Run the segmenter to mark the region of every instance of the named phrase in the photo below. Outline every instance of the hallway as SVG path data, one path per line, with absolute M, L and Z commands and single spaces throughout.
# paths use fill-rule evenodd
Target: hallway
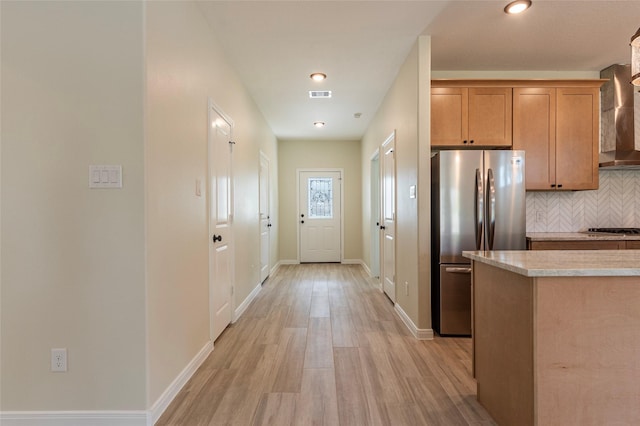
M 156 425 L 337 425 L 493 425 L 491 418 L 475 399 L 475 383 L 471 376 L 471 339 L 440 338 L 430 341 L 418 341 L 412 337 L 395 312 L 391 303 L 372 283 L 360 266 L 332 264 L 283 265 L 265 283 L 261 292 L 240 319 L 226 330 L 215 343 L 215 349 L 167 409 Z

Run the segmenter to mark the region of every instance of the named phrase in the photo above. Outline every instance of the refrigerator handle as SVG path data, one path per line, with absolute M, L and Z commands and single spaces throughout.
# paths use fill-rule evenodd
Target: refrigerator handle
M 487 175 L 486 203 L 487 213 L 486 212 L 487 220 L 487 232 L 486 230 L 488 250 L 493 250 L 494 239 L 495 231 L 495 213 L 496 197 L 495 184 L 493 170 L 489 167 Z
M 474 215 L 476 250 L 482 250 L 483 233 L 484 225 L 484 208 L 483 177 L 480 169 L 476 169 L 476 174 L 474 198 L 475 198 L 474 203 L 475 206 L 474 211 Z

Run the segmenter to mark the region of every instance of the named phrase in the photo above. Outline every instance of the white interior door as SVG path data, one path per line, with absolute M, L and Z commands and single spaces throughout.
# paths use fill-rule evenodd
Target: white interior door
M 383 290 L 394 303 L 396 299 L 395 272 L 395 209 L 396 205 L 395 176 L 395 132 L 383 144 L 381 150 L 383 154 L 382 163 L 382 222 L 381 226 L 382 234 L 382 274 Z
M 271 227 L 269 197 L 269 159 L 264 153 L 260 152 L 259 188 L 259 209 L 260 231 L 260 257 L 261 261 L 260 268 L 260 281 L 263 282 L 269 276 L 270 268 L 270 231 Z
M 209 269 L 210 306 L 211 316 L 211 339 L 215 340 L 230 323 L 232 319 L 233 261 L 232 218 L 231 156 L 232 152 L 231 134 L 232 122 L 214 107 L 210 101 L 209 115 L 208 161 L 209 165 L 209 241 L 210 252 Z
M 298 177 L 299 197 L 299 214 L 300 262 L 341 262 L 341 171 L 299 171 Z

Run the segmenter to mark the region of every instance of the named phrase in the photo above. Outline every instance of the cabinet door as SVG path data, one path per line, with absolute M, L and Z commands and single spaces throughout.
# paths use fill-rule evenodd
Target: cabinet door
M 468 88 L 442 88 L 432 87 L 431 92 L 431 146 L 453 146 L 464 145 L 464 142 L 468 141 Z
M 514 88 L 513 97 L 513 150 L 525 150 L 526 190 L 550 190 L 555 182 L 555 149 L 556 142 L 555 137 L 556 121 L 556 88 Z
M 558 189 L 569 190 L 575 190 L 598 189 L 599 108 L 599 88 L 557 88 L 556 132 L 556 183 Z
M 468 129 L 469 144 L 485 146 L 512 146 L 512 88 L 468 88 L 469 105 L 468 116 L 469 114 Z

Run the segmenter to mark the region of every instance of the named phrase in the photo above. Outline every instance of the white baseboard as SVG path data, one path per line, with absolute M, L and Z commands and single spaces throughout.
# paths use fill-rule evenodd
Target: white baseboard
M 296 265 L 300 263 L 299 260 L 295 259 L 284 259 L 286 260 L 281 260 L 277 263 L 280 265 Z
M 269 273 L 269 277 L 270 276 L 274 275 L 279 268 L 280 268 L 281 264 L 281 262 L 277 262 L 272 268 Z
M 148 411 L 140 411 L 132 410 L 130 411 L 8 411 L 0 412 L 0 424 L 3 426 L 147 426 L 151 425 Z
M 149 421 L 146 426 L 153 426 L 157 421 L 182 388 L 206 359 L 213 350 L 213 342 L 209 341 L 205 345 L 188 364 L 151 407 L 149 411 Z
M 433 329 L 420 329 L 415 325 L 411 319 L 398 304 L 394 305 L 395 310 L 414 337 L 419 340 L 433 340 L 434 336 Z
M 234 313 L 234 317 L 232 322 L 235 323 L 241 316 L 246 310 L 250 304 L 260 292 L 262 288 L 262 284 L 260 282 L 236 309 Z
M 369 267 L 364 261 L 360 260 L 360 264 L 363 268 L 367 274 L 370 278 L 374 278 L 373 277 L 372 273 Z

